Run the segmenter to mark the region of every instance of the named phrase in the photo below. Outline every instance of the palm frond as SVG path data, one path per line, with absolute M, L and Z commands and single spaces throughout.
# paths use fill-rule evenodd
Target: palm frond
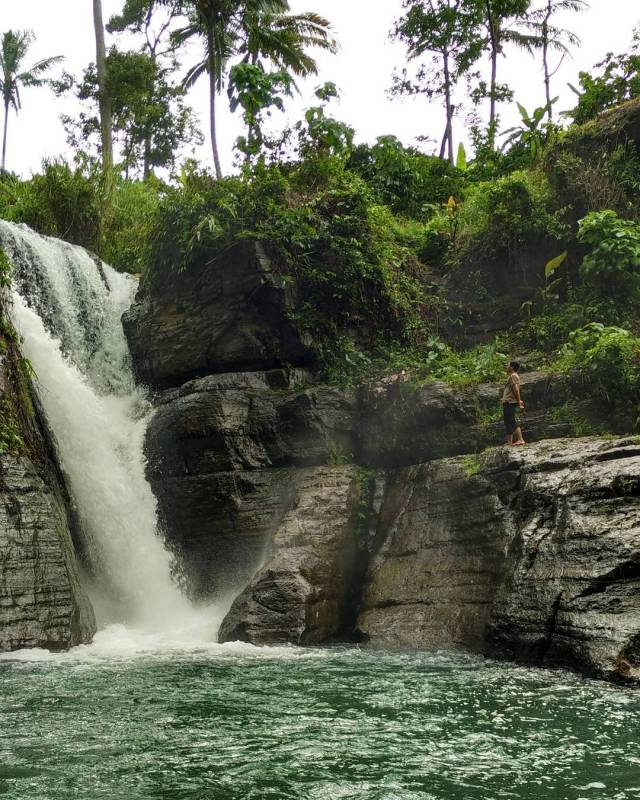
M 244 14 L 242 22 L 245 33 L 238 52 L 248 55 L 252 60 L 265 59 L 277 67 L 288 70 L 298 77 L 317 73 L 317 62 L 305 51 L 316 48 L 331 52 L 337 52 L 337 42 L 332 38 L 330 22 L 316 13 L 295 14 Z
M 49 70 L 49 69 L 65 60 L 65 56 L 59 55 L 43 59 L 30 67 L 25 74 L 38 75 Z
M 187 25 L 172 32 L 171 37 L 171 42 L 177 46 L 184 44 L 196 36 L 204 36 L 205 32 L 201 26 L 195 22 L 192 22 Z
M 0 86 L 5 104 L 14 108 L 17 113 L 21 107 L 20 87 L 39 87 L 45 85 L 50 81 L 43 75 L 52 67 L 64 59 L 61 55 L 39 60 L 29 70 L 21 70 L 22 64 L 34 39 L 32 31 L 17 31 L 9 30 L 2 34 L 0 41 L 0 69 L 1 75 Z
M 526 51 L 531 54 L 542 46 L 540 37 L 535 34 L 530 34 L 511 29 L 502 31 L 502 37 L 504 41 L 514 45 L 518 48 Z
M 189 69 L 182 81 L 182 86 L 186 89 L 190 89 L 208 69 L 208 65 L 206 59 L 205 59 Z
M 589 3 L 584 0 L 552 0 L 550 10 L 546 4 L 537 9 L 528 12 L 528 18 L 534 21 L 540 21 L 562 12 L 577 12 L 589 9 Z

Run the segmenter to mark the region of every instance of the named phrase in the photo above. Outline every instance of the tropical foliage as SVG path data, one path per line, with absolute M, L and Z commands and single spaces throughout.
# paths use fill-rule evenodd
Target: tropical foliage
M 347 382 L 404 369 L 412 380 L 482 381 L 495 379 L 509 353 L 526 350 L 535 362 L 560 369 L 581 392 L 592 391 L 608 402 L 637 395 L 640 282 L 639 140 L 631 124 L 639 97 L 637 35 L 627 53 L 609 55 L 579 80 L 573 126 L 563 127 L 552 90 L 558 65 L 579 42 L 557 22 L 585 9 L 583 0 L 406 0 L 391 35 L 406 47 L 406 62 L 396 71 L 391 93 L 418 95 L 439 108 L 441 137 L 408 146 L 389 134 L 365 144 L 335 110 L 340 88 L 330 80 L 316 88 L 315 99 L 298 120 L 274 130 L 302 80 L 318 71 L 315 55 L 337 49 L 329 21 L 314 13 L 293 13 L 288 0 L 123 0 L 121 11 L 107 25 L 112 36 L 128 35 L 126 50 L 119 41 L 101 54 L 101 1 L 94 0 L 98 60 L 77 76 L 64 75 L 55 90 L 72 93 L 81 106 L 77 116 L 63 119 L 75 160 L 51 159 L 27 181 L 5 172 L 0 178 L 0 216 L 86 246 L 119 268 L 160 283 L 176 272 L 215 267 L 217 252 L 239 241 L 261 241 L 283 285 L 295 284 L 296 322 L 316 341 L 328 380 Z M 540 105 L 516 102 L 520 122 L 501 130 L 500 111 L 512 97 L 503 61 L 516 47 L 526 50 L 541 64 Z M 5 111 L 18 106 L 21 86 L 41 85 L 57 58 L 22 68 L 32 36 L 8 32 L 3 41 Z M 187 99 L 191 85 L 208 77 L 214 175 L 186 156 L 200 140 Z M 244 121 L 244 132 L 236 142 L 236 174 L 222 178 L 223 155 L 217 145 L 218 108 L 223 101 Z M 105 158 L 105 124 L 115 146 L 115 168 Z M 456 128 L 467 111 L 471 148 Z M 8 64 L 11 47 L 21 57 Z
M 582 124 L 592 119 L 605 110 L 616 106 L 626 101 L 640 96 L 640 30 L 635 30 L 629 52 L 618 54 L 608 53 L 603 60 L 595 65 L 592 72 L 580 71 L 578 88 L 571 86 L 578 99 L 577 106 L 568 114 L 575 123 Z
M 250 64 L 266 73 L 268 64 L 293 76 L 305 76 L 317 72 L 316 62 L 306 51 L 311 48 L 335 49 L 335 43 L 331 37 L 329 21 L 314 13 L 291 15 L 288 0 L 250 0 L 243 2 L 236 0 L 221 4 L 215 0 L 179 0 L 179 7 L 186 14 L 188 22 L 174 34 L 174 43 L 182 45 L 195 38 L 202 42 L 204 54 L 202 59 L 190 68 L 184 80 L 185 87 L 190 87 L 203 75 L 208 75 L 210 107 L 209 117 L 211 142 L 216 176 L 221 178 L 222 170 L 217 141 L 217 125 L 216 104 L 218 96 L 226 85 L 230 65 L 235 59 Z
M 194 114 L 185 102 L 185 90 L 176 82 L 171 80 L 168 70 L 161 67 L 159 61 L 144 52 L 128 51 L 124 52 L 112 47 L 106 58 L 108 80 L 107 89 L 110 93 L 114 144 L 119 155 L 118 166 L 126 176 L 148 177 L 157 168 L 173 170 L 180 155 L 192 145 L 200 144 L 202 139 Z M 99 155 L 101 148 L 101 125 L 99 113 L 99 84 L 95 65 L 91 64 L 85 71 L 80 82 L 68 74 L 55 85 L 57 93 L 63 95 L 71 91 L 82 106 L 77 116 L 61 115 L 68 143 L 74 150 Z
M 571 377 L 581 388 L 589 393 L 595 389 L 606 401 L 620 406 L 640 398 L 640 339 L 628 330 L 619 327 L 607 326 L 597 323 L 592 323 L 571 333 L 568 342 L 561 350 L 557 366 Z

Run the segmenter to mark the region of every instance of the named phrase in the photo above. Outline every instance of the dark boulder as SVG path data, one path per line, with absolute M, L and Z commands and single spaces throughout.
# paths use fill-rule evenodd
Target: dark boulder
M 240 241 L 230 248 L 221 250 L 215 259 L 186 273 L 172 273 L 142 284 L 134 305 L 123 316 L 124 329 L 128 339 L 136 372 L 142 382 L 152 387 L 177 386 L 194 377 L 220 372 L 268 369 L 286 364 L 303 365 L 314 362 L 314 353 L 289 316 L 292 309 L 291 292 L 273 271 L 271 263 L 260 246 L 252 241 Z

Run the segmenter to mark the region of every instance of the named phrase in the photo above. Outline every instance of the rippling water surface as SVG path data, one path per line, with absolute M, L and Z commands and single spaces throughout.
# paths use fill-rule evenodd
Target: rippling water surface
M 293 798 L 308 800 L 372 800 L 542 798 L 560 800 L 640 798 L 640 693 L 585 680 L 567 673 L 532 670 L 459 656 L 393 655 L 350 649 L 310 650 L 223 645 L 193 647 L 132 634 L 117 626 L 98 635 L 96 644 L 61 655 L 27 651 L 0 660 L 0 796 L 14 800 L 257 800 Z

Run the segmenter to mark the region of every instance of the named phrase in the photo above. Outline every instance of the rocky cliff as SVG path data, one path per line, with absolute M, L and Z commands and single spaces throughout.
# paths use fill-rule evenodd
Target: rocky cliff
M 544 443 L 576 432 L 562 411 L 568 395 L 561 381 L 540 373 L 525 376 L 523 391 L 528 401 L 526 428 L 529 440 L 542 442 L 523 451 L 500 449 L 480 458 L 470 454 L 502 440 L 501 426 L 497 419 L 499 386 L 456 389 L 437 383 L 419 388 L 400 383 L 345 389 L 320 384 L 313 370 L 314 354 L 289 319 L 289 297 L 276 284 L 265 256 L 242 245 L 213 264 L 177 280 L 181 290 L 171 293 L 151 285 L 143 287 L 125 322 L 140 377 L 159 390 L 156 413 L 147 433 L 148 471 L 170 544 L 181 558 L 194 594 L 235 597 L 220 638 L 264 642 L 319 643 L 357 631 L 374 646 L 462 647 L 540 663 L 565 663 L 598 675 L 636 675 L 640 605 L 633 597 L 639 528 L 634 514 L 635 446 L 588 440 Z M 192 351 L 205 328 L 212 333 L 205 350 Z M 265 287 L 274 299 L 266 316 L 259 287 Z
M 260 246 L 252 242 L 240 242 L 235 247 L 221 251 L 217 258 L 195 274 L 176 273 L 157 280 L 141 293 L 136 307 L 124 315 L 123 322 L 139 378 L 153 387 L 173 386 L 190 378 L 218 372 L 263 369 L 284 363 L 299 364 L 313 361 L 314 355 L 287 314 L 292 305 L 291 293 L 272 271 L 270 263 Z
M 376 645 L 427 648 L 463 647 L 536 664 L 569 665 L 602 677 L 640 677 L 640 444 L 635 440 L 576 439 L 544 442 L 525 448 L 499 448 L 480 457 L 445 459 L 396 471 L 390 475 L 380 515 L 376 545 L 366 580 L 357 626 Z
M 289 642 L 300 644 L 317 644 L 348 632 L 350 605 L 354 600 L 353 587 L 357 585 L 359 548 L 358 535 L 358 514 L 363 500 L 357 468 L 351 466 L 310 468 L 299 477 L 294 496 L 267 548 L 267 555 L 262 566 L 255 574 L 246 588 L 235 600 L 220 630 L 220 641 L 241 640 L 262 644 Z
M 25 647 L 41 647 L 58 650 L 89 641 L 95 632 L 95 620 L 91 606 L 82 588 L 71 533 L 73 522 L 64 482 L 55 464 L 50 436 L 30 395 L 27 377 L 23 374 L 19 354 L 14 343 L 2 335 L 0 339 L 0 527 L 0 650 L 13 650 Z

